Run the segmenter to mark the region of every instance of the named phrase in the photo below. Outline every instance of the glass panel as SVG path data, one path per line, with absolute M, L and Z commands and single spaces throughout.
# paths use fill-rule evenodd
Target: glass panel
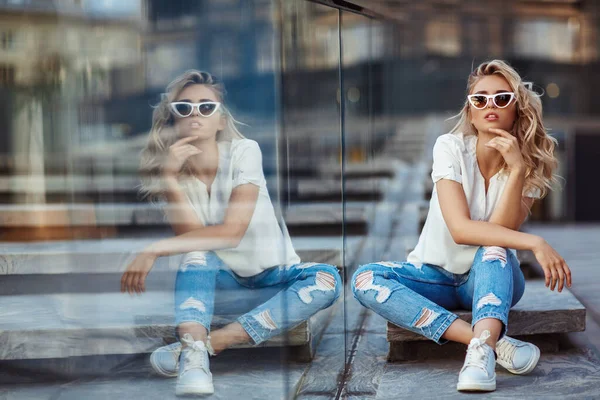
M 295 220 L 295 224 L 288 224 L 294 247 L 314 253 L 312 261 L 323 260 L 338 267 L 342 276 L 347 276 L 343 266 L 343 234 L 345 230 L 343 217 L 341 159 L 342 155 L 339 86 L 340 49 L 339 34 L 339 10 L 309 2 L 283 2 L 282 69 L 282 134 L 280 140 L 280 167 L 282 182 L 282 204 L 290 222 Z M 340 282 L 339 289 L 341 295 L 337 302 L 329 309 L 330 315 L 322 315 L 326 319 L 314 321 L 315 335 L 323 337 L 317 349 L 322 359 L 311 367 L 299 389 L 300 395 L 318 393 L 336 393 L 338 379 L 344 369 L 344 358 L 345 350 L 343 288 Z
M 348 281 L 360 265 L 383 260 L 397 260 L 404 257 L 403 244 L 404 238 L 398 231 L 402 208 L 399 201 L 402 197 L 397 184 L 402 180 L 395 136 L 399 121 L 393 113 L 393 99 L 399 97 L 397 90 L 392 88 L 396 80 L 390 60 L 392 28 L 387 23 L 349 12 L 342 12 L 341 24 L 342 54 L 342 95 L 344 107 L 343 120 L 344 163 L 344 201 L 346 213 L 345 256 L 346 276 Z M 349 381 L 345 384 L 348 396 L 364 396 L 368 393 L 374 395 L 377 389 L 371 384 L 381 376 L 383 364 L 378 362 L 378 357 L 387 353 L 387 343 L 384 339 L 387 325 L 383 319 L 361 305 L 351 293 L 351 283 L 348 282 L 346 298 L 346 342 L 355 346 L 349 354 L 353 356 Z M 351 229 L 355 224 L 354 217 L 359 213 L 365 216 L 368 229 L 360 231 Z
M 69 380 L 100 377 L 112 384 L 72 382 L 61 392 L 81 399 L 98 390 L 124 399 L 149 388 L 163 394 L 185 389 L 180 382 L 160 380 L 148 374 L 149 366 L 160 375 L 176 376 L 190 367 L 197 376 L 210 367 L 219 398 L 289 398 L 296 392 L 337 391 L 337 378 L 344 369 L 343 305 L 337 294 L 342 292 L 342 214 L 339 82 L 339 11 L 312 3 L 259 0 L 198 1 L 176 0 L 98 1 L 92 0 L 0 1 L 0 76 L 2 168 L 1 186 L 2 268 L 7 277 L 0 293 L 0 308 L 12 310 L 0 318 L 0 325 L 11 347 L 2 351 L 17 367 L 25 365 L 37 374 L 66 374 Z M 233 348 L 209 361 L 204 347 L 209 326 L 214 349 Z M 336 350 L 315 366 L 310 362 L 319 343 Z M 325 192 L 320 192 L 322 179 L 330 181 Z M 145 292 L 130 297 L 121 290 Z M 188 345 L 181 358 L 179 342 Z M 168 342 L 175 346 L 153 352 Z M 211 390 L 209 383 L 196 390 Z

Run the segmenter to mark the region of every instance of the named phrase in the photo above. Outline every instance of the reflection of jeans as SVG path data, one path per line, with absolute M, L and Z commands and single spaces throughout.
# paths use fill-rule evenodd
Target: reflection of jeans
M 356 272 L 352 280 L 352 287 L 355 297 L 365 306 L 371 309 L 396 325 L 425 336 L 439 343 L 445 343 L 441 336 L 458 316 L 447 310 L 458 309 L 473 310 L 473 325 L 483 318 L 493 318 L 502 321 L 504 325 L 500 338 L 505 334 L 508 321 L 509 309 L 517 303 L 523 295 L 525 282 L 518 261 L 512 252 L 499 247 L 479 247 L 470 271 L 464 274 L 454 274 L 434 265 L 424 264 L 416 266 L 407 262 L 386 262 L 374 263 L 362 266 Z
M 209 330 L 213 315 L 231 320 L 234 315 L 254 342 L 258 344 L 291 328 L 306 320 L 318 311 L 332 305 L 341 293 L 341 279 L 335 266 L 317 263 L 302 263 L 291 266 L 274 267 L 252 277 L 241 277 L 232 272 L 214 252 L 206 252 L 205 263 L 198 262 L 182 265 L 178 271 L 175 286 L 175 316 L 177 325 L 186 322 L 197 322 Z

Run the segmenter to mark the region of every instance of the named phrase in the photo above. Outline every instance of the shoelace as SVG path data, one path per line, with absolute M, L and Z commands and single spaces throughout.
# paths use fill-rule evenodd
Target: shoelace
M 172 351 L 175 357 L 178 358 L 181 351 L 182 350 L 180 342 L 176 342 L 172 344 L 165 347 L 167 347 L 169 351 Z M 208 336 L 207 337 L 206 348 L 210 356 L 215 356 L 216 354 L 211 344 L 211 339 L 210 335 Z
M 217 355 L 216 354 L 214 350 L 214 349 L 211 344 L 211 339 L 210 334 L 207 338 L 206 347 L 208 351 L 209 355 L 213 356 Z
M 487 371 L 486 367 L 488 354 L 483 346 L 485 342 L 490 336 L 490 332 L 486 330 L 481 335 L 479 339 L 474 343 L 469 344 L 467 354 L 467 356 L 464 367 L 476 367 L 481 369 Z
M 498 357 L 505 361 L 512 361 L 517 350 L 517 346 L 511 342 L 509 338 L 505 337 L 505 338 L 497 343 L 496 352 Z
M 208 350 L 207 349 L 204 343 L 200 341 L 195 341 L 191 335 L 186 333 L 181 339 L 182 342 L 186 344 L 188 350 L 182 352 L 185 358 L 184 368 L 182 374 L 188 371 L 189 369 L 198 368 L 202 369 L 208 372 L 208 368 L 206 364 L 207 357 L 205 357 L 203 353 Z

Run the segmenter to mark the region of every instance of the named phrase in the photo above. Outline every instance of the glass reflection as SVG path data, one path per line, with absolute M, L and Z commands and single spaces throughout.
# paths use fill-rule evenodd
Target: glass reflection
M 231 347 L 243 344 L 259 345 L 306 321 L 317 312 L 332 305 L 339 296 L 342 282 L 336 267 L 322 263 L 302 262 L 294 250 L 285 225 L 280 228 L 266 186 L 262 165 L 262 155 L 257 142 L 244 137 L 236 126 L 236 121 L 224 102 L 225 85 L 209 73 L 191 70 L 172 81 L 153 113 L 153 122 L 147 144 L 142 151 L 141 171 L 144 176 L 141 192 L 159 201 L 176 236 L 151 243 L 130 263 L 121 280 L 121 292 L 139 293 L 145 292 L 145 279 L 158 257 L 186 253 L 178 269 L 175 285 L 175 323 L 180 344 L 175 343 L 155 350 L 150 358 L 154 372 L 164 376 L 178 376 L 175 391 L 177 395 L 214 393 L 214 388 L 209 366 L 209 354 L 214 356 Z M 220 317 L 221 323 L 228 317 L 234 321 L 211 330 L 214 315 Z

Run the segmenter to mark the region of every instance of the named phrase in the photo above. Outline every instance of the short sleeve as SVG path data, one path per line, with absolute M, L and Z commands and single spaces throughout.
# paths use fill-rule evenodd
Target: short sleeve
M 257 142 L 247 139 L 245 139 L 237 144 L 236 148 L 233 155 L 233 187 L 250 183 L 260 187 L 266 185 L 262 163 L 262 154 Z
M 447 138 L 442 136 L 437 139 L 433 149 L 433 164 L 431 176 L 434 183 L 442 179 L 447 179 L 462 183 L 461 169 L 459 159 L 455 156 L 455 152 L 452 151 L 452 144 Z
M 541 195 L 541 192 L 539 188 L 536 188 L 534 187 L 527 190 L 525 188 L 523 191 L 523 197 L 528 197 L 536 199 L 540 199 Z

